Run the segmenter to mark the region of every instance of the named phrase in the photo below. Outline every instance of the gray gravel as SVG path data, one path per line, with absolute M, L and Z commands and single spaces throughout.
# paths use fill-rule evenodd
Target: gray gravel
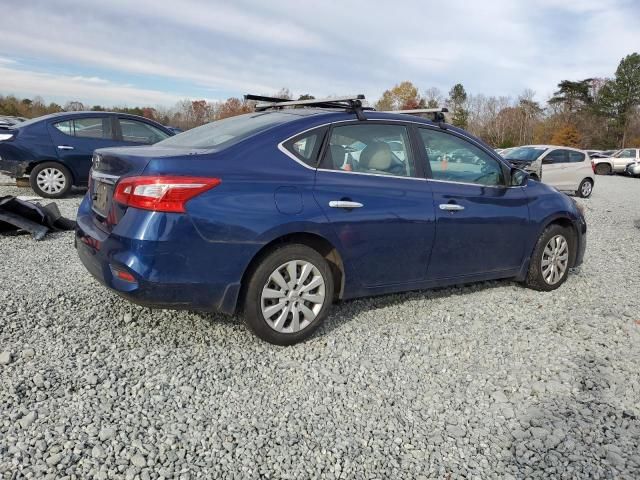
M 551 293 L 534 292 L 508 281 L 351 301 L 335 307 L 326 325 L 309 342 L 285 349 L 260 342 L 245 329 L 238 318 L 185 312 L 153 311 L 130 304 L 98 285 L 81 266 L 72 247 L 72 233 L 56 233 L 37 243 L 26 236 L 0 237 L 0 478 L 292 478 L 640 478 L 640 232 L 633 222 L 640 218 L 640 180 L 621 177 L 598 177 L 593 198 L 585 202 L 590 230 L 585 265 L 560 289 Z M 59 202 L 64 214 L 73 215 L 81 196 Z M 3 186 L 0 195 L 32 192 Z

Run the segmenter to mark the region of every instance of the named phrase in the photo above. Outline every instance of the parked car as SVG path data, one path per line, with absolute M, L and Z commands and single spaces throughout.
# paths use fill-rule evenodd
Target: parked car
M 614 154 L 608 157 L 598 158 L 594 158 L 594 166 L 596 174 L 604 175 L 608 175 L 612 173 L 621 173 L 625 172 L 627 165 L 633 162 L 640 161 L 640 149 L 636 148 L 626 148 L 615 152 Z
M 150 306 L 227 312 L 243 311 L 246 323 L 259 337 L 275 344 L 292 344 L 309 337 L 327 315 L 333 302 L 352 298 L 510 277 L 542 292 L 556 289 L 565 281 L 571 267 L 582 263 L 586 242 L 586 222 L 575 200 L 544 184 L 528 180 L 526 172 L 512 167 L 488 146 L 462 129 L 410 115 L 362 110 L 356 98 L 288 102 L 299 109 L 257 105 L 257 112 L 213 122 L 147 147 L 99 149 L 95 153 L 89 188 L 77 214 L 76 247 L 82 263 L 100 282 L 131 301 Z M 450 152 L 464 149 L 479 160 L 475 163 L 448 163 L 431 159 L 428 151 Z M 389 142 L 401 145 L 402 157 L 395 154 Z M 355 151 L 359 151 L 358 161 L 346 162 Z
M 178 127 L 169 126 L 165 126 L 165 128 L 166 128 L 175 134 L 178 134 L 183 132 L 184 130 Z
M 591 158 L 602 158 L 609 157 L 615 154 L 618 150 L 605 150 L 603 151 L 599 151 L 595 153 L 590 153 Z
M 506 158 L 514 167 L 521 168 L 530 173 L 531 178 L 547 183 L 561 191 L 573 193 L 586 199 L 592 194 L 594 183 L 594 174 L 592 160 L 586 152 L 574 148 L 546 145 L 530 145 L 515 148 L 509 151 Z
M 630 176 L 636 177 L 640 176 L 640 161 L 636 160 L 636 161 L 629 163 L 625 169 L 625 173 Z
M 27 119 L 23 117 L 7 116 L 0 116 L 0 127 L 6 127 L 15 125 L 22 122 L 26 121 Z
M 95 112 L 69 112 L 47 115 L 10 126 L 0 127 L 0 171 L 16 178 L 28 176 L 32 188 L 38 195 L 48 198 L 59 198 L 65 196 L 73 185 L 79 186 L 86 185 L 93 152 L 97 148 L 116 146 L 152 144 L 172 136 L 172 132 L 161 125 L 148 119 L 132 115 L 106 112 Z

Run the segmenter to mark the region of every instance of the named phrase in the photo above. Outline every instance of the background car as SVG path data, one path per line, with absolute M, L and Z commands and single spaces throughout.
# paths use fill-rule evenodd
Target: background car
M 510 149 L 505 158 L 514 166 L 529 172 L 532 178 L 542 181 L 562 191 L 574 193 L 580 197 L 587 198 L 592 194 L 594 183 L 594 174 L 592 160 L 586 152 L 578 149 L 548 145 L 530 145 Z
M 15 125 L 22 122 L 26 121 L 27 119 L 23 117 L 7 116 L 0 116 L 0 127 L 7 127 Z
M 594 163 L 595 173 L 602 175 L 607 175 L 613 173 L 621 173 L 625 172 L 626 168 L 629 163 L 640 161 L 640 149 L 636 148 L 628 148 L 619 150 L 609 157 L 595 158 L 593 159 Z
M 288 345 L 308 338 L 325 318 L 335 300 L 501 278 L 513 278 L 539 290 L 555 290 L 566 280 L 570 267 L 581 264 L 585 246 L 586 222 L 575 201 L 544 184 L 529 181 L 526 173 L 512 167 L 484 143 L 457 127 L 408 115 L 361 110 L 352 106 L 337 110 L 335 97 L 322 108 L 264 109 L 195 128 L 150 147 L 97 149 L 89 189 L 77 214 L 76 246 L 82 263 L 100 282 L 132 301 L 150 306 L 210 310 L 232 313 L 242 309 L 246 323 L 258 336 L 272 343 Z M 431 151 L 445 156 L 464 149 L 475 162 L 446 162 L 431 158 Z M 357 152 L 358 161 L 346 161 Z
M 145 118 L 132 115 L 106 112 L 64 112 L 40 117 L 10 126 L 0 127 L 0 171 L 16 178 L 28 176 L 33 189 L 38 195 L 48 198 L 59 198 L 64 196 L 73 185 L 79 186 L 86 185 L 93 151 L 98 148 L 114 146 L 137 145 L 149 145 L 170 137 L 173 133 L 160 124 Z

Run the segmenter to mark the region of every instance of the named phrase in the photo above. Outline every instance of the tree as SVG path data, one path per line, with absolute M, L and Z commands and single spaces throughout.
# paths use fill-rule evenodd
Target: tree
M 436 87 L 431 87 L 424 91 L 423 97 L 425 104 L 425 108 L 437 108 L 443 106 L 445 102 L 444 96 L 440 89 Z
M 404 81 L 396 85 L 391 89 L 384 92 L 381 99 L 376 103 L 375 108 L 382 111 L 401 110 L 423 108 L 425 104 L 418 92 L 418 89 L 409 81 Z
M 462 84 L 458 83 L 450 90 L 447 102 L 449 109 L 452 113 L 452 124 L 461 128 L 467 128 L 469 113 L 465 108 L 465 104 L 467 100 L 467 94 Z
M 590 78 L 578 81 L 563 80 L 558 85 L 558 89 L 548 103 L 552 105 L 556 104 L 563 106 L 568 113 L 573 113 L 593 103 L 593 98 L 591 94 L 592 88 L 593 78 Z
M 248 103 L 244 102 L 238 98 L 229 98 L 223 103 L 219 106 L 218 115 L 217 114 L 218 119 L 226 118 L 242 114 L 252 112 L 252 107 Z M 283 97 L 277 97 L 280 98 L 285 98 Z
M 301 94 L 298 99 L 299 101 L 306 100 L 312 100 L 316 98 L 312 95 L 308 94 Z
M 292 100 L 291 99 L 293 98 L 291 92 L 288 88 L 284 87 L 283 87 L 273 96 L 277 98 Z
M 598 112 L 611 119 L 615 126 L 621 149 L 626 146 L 629 127 L 631 123 L 633 115 L 640 104 L 640 54 L 634 53 L 622 59 L 615 73 L 615 79 L 606 81 L 600 90 L 599 95 Z
M 576 127 L 570 124 L 566 124 L 559 129 L 555 131 L 551 139 L 551 143 L 555 145 L 571 147 L 575 147 L 576 148 L 580 146 L 581 140 L 580 134 Z
M 83 103 L 78 101 L 70 101 L 65 104 L 64 110 L 67 111 L 82 111 L 86 110 L 86 109 Z

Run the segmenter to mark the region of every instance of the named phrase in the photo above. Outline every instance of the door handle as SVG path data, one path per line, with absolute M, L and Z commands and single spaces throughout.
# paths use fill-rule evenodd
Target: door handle
M 342 200 L 335 200 L 329 202 L 329 206 L 332 208 L 337 208 L 350 209 L 359 208 L 363 207 L 363 204 L 358 202 Z
M 74 147 L 66 145 L 59 145 L 56 147 L 60 150 L 74 150 Z
M 440 204 L 439 207 L 441 210 L 450 211 L 460 211 L 464 210 L 465 207 L 461 205 L 450 203 L 446 203 L 448 204 Z

